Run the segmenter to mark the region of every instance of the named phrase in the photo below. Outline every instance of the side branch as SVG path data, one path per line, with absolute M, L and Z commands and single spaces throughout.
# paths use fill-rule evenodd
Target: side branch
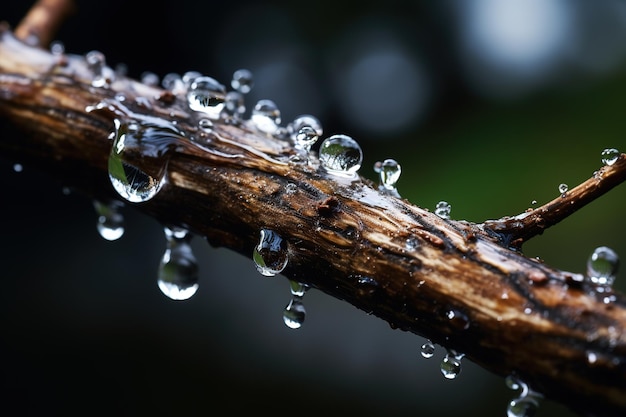
M 500 233 L 514 233 L 516 239 L 526 239 L 537 234 L 536 220 L 515 228 L 505 221 L 499 230 L 496 223 L 477 224 L 444 219 L 405 200 L 379 191 L 375 185 L 362 178 L 345 179 L 323 170 L 315 153 L 309 154 L 309 164 L 293 159 L 298 153 L 291 142 L 261 132 L 249 121 L 214 118 L 211 126 L 199 121 L 206 116 L 190 110 L 185 97 L 122 77 L 94 85 L 94 73 L 83 57 L 67 56 L 61 58 L 19 41 L 6 28 L 0 35 L 0 116 L 25 133 L 2 138 L 0 153 L 55 174 L 65 183 L 98 200 L 118 199 L 168 225 L 178 225 L 206 238 L 211 243 L 251 256 L 262 229 L 274 230 L 288 242 L 288 266 L 281 272 L 287 278 L 315 288 L 386 320 L 391 326 L 426 337 L 457 352 L 499 376 L 515 375 L 548 398 L 564 403 L 581 414 L 619 416 L 626 414 L 626 298 L 617 292 L 609 305 L 588 286 L 581 275 L 559 270 L 530 258 L 502 243 Z M 164 185 L 150 201 L 130 204 L 114 191 L 109 180 L 109 158 L 113 150 L 109 135 L 117 124 L 163 128 L 167 134 L 141 140 L 135 152 L 125 155 L 127 164 L 144 173 L 163 173 Z M 603 178 L 589 180 L 604 191 L 624 180 L 624 156 L 611 168 L 602 169 Z M 560 199 L 543 207 L 539 214 L 551 225 L 572 212 Z M 598 196 L 581 185 L 563 198 L 576 208 Z

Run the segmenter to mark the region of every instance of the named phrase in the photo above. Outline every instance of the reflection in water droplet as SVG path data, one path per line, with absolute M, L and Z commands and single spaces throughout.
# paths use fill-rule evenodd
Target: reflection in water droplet
M 450 219 L 451 207 L 451 206 L 448 202 L 444 201 L 441 201 L 437 203 L 435 210 L 435 214 L 444 219 Z
M 355 177 L 362 164 L 363 156 L 361 148 L 357 142 L 349 136 L 341 134 L 337 134 L 329 137 L 322 142 L 319 151 L 319 159 L 322 166 L 326 171 L 336 176 L 349 177 Z
M 440 369 L 444 377 L 448 379 L 454 379 L 460 374 L 461 370 L 461 361 L 464 355 L 457 353 L 452 350 L 448 350 L 440 365 Z
M 275 276 L 284 270 L 288 262 L 288 243 L 277 233 L 268 229 L 261 229 L 259 242 L 255 247 L 253 251 L 253 260 L 258 271 L 265 276 Z
M 218 119 L 224 106 L 226 91 L 225 87 L 214 79 L 207 76 L 202 76 L 194 78 L 190 85 L 187 95 L 188 104 L 191 110 L 204 113 L 209 117 L 213 119 Z
M 160 162 L 157 169 L 153 172 L 147 173 L 129 162 L 129 158 L 134 157 L 135 159 L 152 158 L 162 159 L 168 148 L 178 136 L 175 130 L 167 127 L 149 123 L 122 123 L 119 119 L 115 119 L 115 125 L 116 129 L 113 144 L 108 163 L 109 177 L 114 188 L 122 197 L 131 202 L 144 202 L 154 197 L 161 188 L 165 180 L 167 160 Z
M 400 177 L 401 173 L 401 166 L 393 159 L 387 159 L 382 162 L 376 162 L 374 166 L 374 171 L 379 173 L 380 179 L 380 185 L 379 189 L 384 192 L 389 193 L 393 195 L 397 195 L 397 191 L 396 184 Z
M 239 69 L 233 73 L 231 82 L 231 86 L 241 94 L 246 94 L 250 92 L 253 86 L 253 76 L 252 72 L 246 69 Z
M 619 258 L 615 251 L 610 248 L 605 246 L 601 246 L 596 248 L 588 259 L 587 264 L 587 277 L 590 282 L 595 285 L 606 286 L 612 286 L 619 267 Z
M 507 417 L 532 417 L 537 411 L 539 407 L 539 401 L 542 397 L 540 394 L 530 389 L 528 385 L 519 379 L 513 376 L 508 376 L 505 380 L 506 385 L 511 389 L 516 390 L 520 390 L 520 393 L 518 397 L 510 401 L 507 407 Z
M 158 286 L 164 295 L 174 300 L 186 300 L 195 294 L 198 288 L 198 265 L 190 244 L 192 236 L 188 231 L 182 228 L 174 227 L 165 227 L 164 230 L 166 238 L 166 249 L 159 266 L 158 271 Z
M 272 100 L 264 99 L 258 101 L 252 110 L 251 119 L 252 123 L 261 131 L 268 134 L 275 134 L 278 130 L 281 120 L 281 114 L 276 104 Z
M 609 166 L 613 165 L 618 159 L 620 154 L 620 153 L 617 149 L 613 148 L 606 148 L 608 149 L 604 149 L 601 153 L 601 159 L 603 164 Z
M 569 189 L 567 184 L 561 183 L 558 187 L 559 193 L 561 193 L 561 196 L 564 197 L 568 190 Z
M 294 297 L 289 303 L 284 310 L 283 315 L 283 320 L 286 326 L 292 329 L 297 329 L 301 327 L 304 321 L 306 313 L 304 306 L 301 299 L 302 298 Z
M 421 354 L 423 357 L 428 359 L 434 356 L 435 350 L 435 345 L 429 340 L 427 340 L 421 347 Z
M 93 203 L 98 216 L 97 225 L 97 229 L 101 237 L 109 241 L 113 241 L 122 237 L 124 233 L 124 219 L 122 215 L 118 210 L 124 205 L 117 200 L 113 200 L 107 204 L 96 200 Z

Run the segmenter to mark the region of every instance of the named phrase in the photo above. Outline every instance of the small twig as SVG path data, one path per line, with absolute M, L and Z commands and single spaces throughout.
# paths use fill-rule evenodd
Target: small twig
M 16 28 L 14 33 L 16 37 L 33 46 L 40 46 L 44 47 L 50 44 L 62 22 L 75 10 L 75 5 L 73 0 L 38 0 L 32 7 Z
M 572 189 L 565 192 L 549 202 L 535 209 L 527 211 L 515 216 L 508 216 L 495 220 L 488 220 L 483 223 L 483 229 L 496 233 L 503 244 L 513 248 L 520 248 L 524 242 L 537 235 L 542 234 L 544 230 L 556 224 L 626 180 L 626 154 L 622 153 L 613 164 L 604 166 L 594 173 L 592 177 Z

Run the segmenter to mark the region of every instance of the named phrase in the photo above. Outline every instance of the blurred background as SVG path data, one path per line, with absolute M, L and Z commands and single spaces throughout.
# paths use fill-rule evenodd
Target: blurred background
M 227 85 L 235 69 L 251 69 L 256 83 L 245 101 L 249 109 L 260 98 L 272 99 L 280 108 L 284 125 L 300 114 L 314 114 L 322 123 L 326 135 L 343 132 L 357 139 L 364 151 L 362 175 L 376 180 L 372 166 L 376 161 L 394 157 L 403 167 L 398 189 L 402 196 L 431 211 L 441 199 L 452 204 L 451 218 L 478 222 L 520 212 L 558 196 L 558 184 L 578 185 L 600 167 L 603 148 L 626 149 L 626 2 L 615 0 L 483 0 L 320 2 L 256 1 L 218 2 L 175 1 L 110 1 L 100 2 L 77 1 L 78 8 L 57 35 L 68 53 L 104 52 L 110 66 L 124 64 L 135 79 L 149 71 L 161 77 L 171 72 L 199 71 Z M 210 246 L 199 236 L 192 241 L 201 272 L 199 291 L 188 301 L 171 301 L 156 286 L 157 267 L 166 245 L 161 225 L 128 207 L 123 210 L 127 231 L 119 241 L 107 242 L 98 235 L 92 202 L 78 194 L 69 193 L 31 165 L 14 172 L 14 160 L 1 159 L 3 198 L 0 209 L 4 222 L 0 300 L 2 403 L 19 409 L 18 415 L 208 415 L 223 410 L 230 414 L 247 412 L 379 416 L 506 416 L 506 404 L 517 395 L 501 380 L 465 360 L 458 379 L 446 380 L 438 369 L 445 350 L 438 346 L 434 357 L 427 360 L 419 354 L 424 338 L 391 329 L 385 322 L 315 290 L 305 294 L 306 320 L 301 329 L 291 330 L 282 323 L 282 312 L 290 297 L 288 282 L 282 276 L 268 278 L 258 275 L 250 258 Z M 584 273 L 586 260 L 596 246 L 607 245 L 626 258 L 623 217 L 626 199 L 624 184 L 525 245 L 525 253 L 561 269 Z M 15 26 L 33 2 L 10 0 L 0 6 L 0 18 Z M 560 405 L 544 400 L 536 416 L 575 416 Z M 626 290 L 626 277 L 620 271 L 614 287 Z

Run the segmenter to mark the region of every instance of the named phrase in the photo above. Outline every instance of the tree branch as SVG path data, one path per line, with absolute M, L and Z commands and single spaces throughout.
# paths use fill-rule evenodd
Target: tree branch
M 168 225 L 178 225 L 206 238 L 212 245 L 227 247 L 249 257 L 258 242 L 260 229 L 271 229 L 288 242 L 288 266 L 281 272 L 285 277 L 320 290 L 386 320 L 392 327 L 418 334 L 457 352 L 500 376 L 516 375 L 540 393 L 584 415 L 622 416 L 626 411 L 626 298 L 617 292 L 608 304 L 581 275 L 559 270 L 524 256 L 517 248 L 524 242 L 626 179 L 626 157 L 622 154 L 614 165 L 601 168 L 597 175 L 553 201 L 529 213 L 480 224 L 444 219 L 401 198 L 382 192 L 365 178 L 342 179 L 323 169 L 314 151 L 306 164 L 293 158 L 299 153 L 290 141 L 261 132 L 248 120 L 213 119 L 211 128 L 200 128 L 201 113 L 190 110 L 185 97 L 117 75 L 94 85 L 95 71 L 82 56 L 57 55 L 19 41 L 6 26 L 0 31 L 0 116 L 26 133 L 3 138 L 0 149 L 3 155 L 34 164 L 60 178 L 65 183 L 98 200 L 118 199 Z M 114 191 L 109 180 L 110 133 L 117 123 L 156 127 L 166 133 L 143 139 L 124 155 L 125 163 L 158 179 L 163 173 L 163 185 L 154 198 L 142 203 L 128 203 Z M 31 29 L 21 33 L 37 33 L 41 42 L 51 32 Z

